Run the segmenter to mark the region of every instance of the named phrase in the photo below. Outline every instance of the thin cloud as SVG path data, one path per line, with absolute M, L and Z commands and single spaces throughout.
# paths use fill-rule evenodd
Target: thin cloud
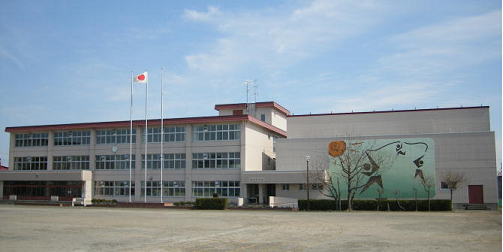
M 445 72 L 481 63 L 490 60 L 501 60 L 501 11 L 494 11 L 477 16 L 460 18 L 447 21 L 443 23 L 424 27 L 418 29 L 394 36 L 389 41 L 389 45 L 394 47 L 397 52 L 383 57 L 379 60 L 379 65 L 376 71 L 381 72 L 392 72 L 404 76 L 419 78 L 430 77 L 435 78 L 446 73 Z
M 315 55 L 319 55 L 325 51 L 333 48 L 336 43 L 355 35 L 373 25 L 379 20 L 379 15 L 366 15 L 374 12 L 376 7 L 368 4 L 349 4 L 330 1 L 315 1 L 308 5 L 290 10 L 286 8 L 277 10 L 253 11 L 237 13 L 226 13 L 216 9 L 207 8 L 209 12 L 185 11 L 184 17 L 194 20 L 207 21 L 211 19 L 210 23 L 223 34 L 207 51 L 187 55 L 185 59 L 190 69 L 215 74 L 227 74 L 245 67 L 257 67 L 267 70 L 275 71 L 279 68 L 284 68 Z M 358 18 L 360 15 L 369 16 L 365 19 Z
M 10 52 L 4 48 L 0 46 L 0 58 L 3 58 L 13 63 L 18 67 L 21 69 L 23 69 L 25 68 L 24 64 L 19 58 L 15 56 Z
M 189 9 L 185 9 L 184 12 L 183 17 L 186 19 L 196 21 L 207 21 L 214 17 L 215 17 L 221 14 L 221 13 L 218 7 L 210 6 L 208 7 L 207 8 L 207 12 L 194 10 Z

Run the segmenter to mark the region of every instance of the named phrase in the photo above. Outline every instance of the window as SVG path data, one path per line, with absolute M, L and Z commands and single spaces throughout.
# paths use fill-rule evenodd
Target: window
M 260 120 L 264 122 L 266 121 L 266 115 L 265 114 L 261 114 Z
M 214 193 L 218 193 L 219 197 L 240 197 L 240 181 L 192 181 L 192 193 L 193 197 L 212 197 Z
M 211 141 L 240 140 L 240 124 L 233 124 L 231 125 L 202 125 L 193 127 L 193 141 Z
M 442 181 L 441 183 L 440 181 L 440 189 L 443 190 L 449 190 L 448 184 L 447 183 Z
M 107 130 L 97 130 L 96 133 L 96 144 L 126 144 L 130 143 L 130 129 L 109 129 Z M 132 142 L 136 144 L 136 129 L 133 129 L 132 133 Z
M 54 135 L 54 145 L 56 146 L 60 146 L 81 145 L 89 145 L 90 143 L 90 131 L 71 131 L 67 132 L 55 132 Z
M 240 162 L 240 152 L 230 152 L 228 153 L 193 153 L 192 162 L 192 168 L 195 169 L 233 169 L 241 167 Z
M 186 167 L 186 154 L 184 153 L 180 153 L 178 154 L 164 154 L 164 169 L 185 169 Z M 147 157 L 147 165 L 148 169 L 161 169 L 161 161 L 160 159 L 161 155 L 159 154 L 148 154 Z M 145 155 L 142 155 L 142 169 L 145 169 Z
M 47 170 L 47 157 L 15 157 L 14 160 L 14 170 Z
M 161 189 L 161 185 L 159 181 L 147 181 L 146 189 L 147 195 L 148 196 L 160 196 Z M 145 181 L 142 181 L 141 188 L 141 195 L 144 196 L 145 196 Z
M 285 191 L 289 191 L 289 184 L 282 184 L 282 190 Z
M 88 170 L 89 168 L 89 156 L 57 156 L 53 157 L 53 170 Z
M 96 169 L 101 170 L 120 170 L 129 169 L 129 165 L 130 161 L 129 159 L 129 155 L 100 155 L 96 156 Z M 135 155 L 132 155 L 131 164 L 131 168 L 134 169 L 135 167 Z
M 129 196 L 129 181 L 97 181 L 93 184 L 95 184 L 95 195 L 98 196 Z M 132 182 L 131 187 L 131 195 L 135 195 L 135 184 L 136 183 Z
M 299 190 L 302 191 L 306 191 L 306 187 L 307 189 L 306 184 L 299 184 Z
M 314 183 L 311 185 L 311 189 L 314 191 L 322 191 L 323 189 L 323 185 L 319 183 Z
M 184 142 L 185 140 L 185 127 L 165 127 L 164 130 L 164 142 Z M 161 127 L 150 127 L 152 128 L 148 128 L 148 133 L 147 137 L 148 139 L 148 143 L 160 143 L 161 141 Z
M 35 133 L 31 134 L 27 133 L 28 134 L 16 134 L 15 137 L 15 147 L 25 147 L 44 146 L 48 146 L 48 133 Z

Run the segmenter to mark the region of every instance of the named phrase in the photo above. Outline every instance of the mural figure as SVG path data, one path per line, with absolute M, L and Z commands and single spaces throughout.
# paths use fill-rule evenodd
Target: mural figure
M 397 156 L 401 155 L 404 156 L 408 153 L 403 150 L 403 145 L 425 145 L 424 153 L 426 153 L 428 149 L 428 145 L 423 142 L 413 142 L 413 143 L 398 141 L 387 143 L 375 149 L 371 149 L 364 151 L 369 160 L 370 164 L 365 164 L 364 169 L 366 172 L 361 173 L 370 177 L 360 193 L 361 194 L 367 190 L 372 184 L 376 183 L 383 189 L 382 179 L 380 174 L 378 172 L 380 167 L 374 160 L 368 152 L 376 152 L 384 148 L 394 145 L 396 146 L 395 149 Z M 412 162 L 416 168 L 414 178 L 419 177 L 424 184 L 425 180 L 422 170 L 420 168 L 424 165 L 423 159 L 425 155 L 424 154 L 419 157 Z

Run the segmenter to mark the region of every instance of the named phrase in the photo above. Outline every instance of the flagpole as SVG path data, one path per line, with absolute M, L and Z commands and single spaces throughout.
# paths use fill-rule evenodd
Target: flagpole
M 161 203 L 163 203 L 163 179 L 164 159 L 163 146 L 164 138 L 164 134 L 163 115 L 163 68 L 161 68 L 161 140 L 160 144 L 161 152 L 161 172 L 160 176 L 161 190 Z
M 132 136 L 133 138 L 132 131 L 132 113 L 133 93 L 133 71 L 131 71 L 131 84 L 130 91 L 131 96 L 130 97 L 130 137 L 129 156 L 129 202 L 132 202 L 132 156 Z
M 144 162 L 145 168 L 145 172 L 144 170 L 145 176 L 144 188 L 145 196 L 144 201 L 146 204 L 147 200 L 147 158 L 147 154 L 148 134 L 148 127 L 147 114 L 148 94 L 148 76 L 147 78 L 146 86 L 145 99 L 145 144 L 145 158 Z M 147 71 L 147 77 L 148 75 L 148 69 Z

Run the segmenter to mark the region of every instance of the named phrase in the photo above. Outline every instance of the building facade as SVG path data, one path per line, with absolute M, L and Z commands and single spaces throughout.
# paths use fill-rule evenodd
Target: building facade
M 164 119 L 164 132 L 161 134 L 161 120 L 149 120 L 146 132 L 143 121 L 132 121 L 132 133 L 129 121 L 10 127 L 5 130 L 10 133 L 9 171 L 0 173 L 0 189 L 4 199 L 10 198 L 47 200 L 56 195 L 62 201 L 76 197 L 110 199 L 126 202 L 167 202 L 190 201 L 200 197 L 212 197 L 215 192 L 235 203 L 242 197 L 245 203 L 269 203 L 269 196 L 294 199 L 305 198 L 310 191 L 311 198 L 325 198 L 323 185 L 315 180 L 339 169 L 337 158 L 343 146 L 349 150 L 352 146 L 362 146 L 367 164 L 358 198 L 376 198 L 376 192 L 383 191 L 379 196 L 387 197 L 413 198 L 412 189 L 422 198 L 426 197 L 423 189 L 426 181 L 432 181 L 428 195 L 436 199 L 448 199 L 451 195 L 442 183 L 442 175 L 449 170 L 462 172 L 469 179 L 466 185 L 454 192 L 453 201 L 457 205 L 476 203 L 494 207 L 498 201 L 497 195 L 494 133 L 489 128 L 489 107 L 482 107 L 310 115 L 290 115 L 289 111 L 275 102 L 261 102 L 250 104 L 223 104 L 215 106 L 219 116 L 169 119 Z M 372 162 L 378 156 L 387 157 L 388 163 Z M 162 156 L 160 150 L 162 137 L 164 141 Z M 312 180 L 307 185 L 308 173 Z M 161 173 L 161 161 L 164 167 Z
M 447 172 L 463 173 L 467 180 L 453 194 L 454 207 L 461 207 L 465 204 L 482 204 L 497 210 L 496 157 L 494 132 L 490 130 L 489 107 L 470 107 L 468 108 L 457 108 L 351 113 L 288 116 L 288 138 L 278 140 L 277 172 L 293 173 L 306 171 L 306 156 L 310 156 L 310 167 L 313 171 L 320 170 L 328 170 L 339 175 L 342 194 L 344 199 L 347 185 L 341 175 L 341 160 L 338 156 L 351 152 L 360 152 L 363 159 L 361 183 L 355 198 L 372 199 L 376 198 L 401 199 L 427 198 L 440 199 L 450 199 L 450 191 L 444 182 Z M 282 190 L 277 194 L 291 197 L 303 194 L 300 175 L 294 185 L 289 186 L 290 190 Z M 325 196 L 315 193 L 314 198 L 321 198 Z M 339 144 L 344 147 L 337 150 Z M 342 149 L 348 150 L 344 154 Z
M 247 187 L 241 184 L 241 173 L 247 170 L 274 170 L 275 150 L 275 139 L 286 137 L 286 118 L 290 111 L 273 102 L 256 103 L 254 110 L 262 120 L 248 115 L 247 104 L 215 105 L 220 116 L 171 119 L 164 119 L 164 134 L 161 133 L 160 120 L 149 120 L 146 137 L 144 121 L 132 121 L 132 135 L 129 121 L 13 127 L 5 128 L 11 135 L 9 164 L 12 169 L 0 175 L 2 195 L 5 200 L 11 195 L 16 195 L 17 199 L 49 199 L 53 196 L 59 196 L 59 200 L 69 200 L 74 197 L 113 199 L 126 202 L 130 200 L 134 202 L 160 202 L 162 197 L 163 202 L 191 201 L 199 197 L 212 197 L 213 193 L 235 200 L 240 197 L 246 199 Z M 163 157 L 160 152 L 160 141 L 164 136 Z M 161 162 L 164 162 L 164 169 L 161 175 Z M 147 155 L 145 155 L 145 144 L 147 144 Z M 130 143 L 133 151 L 130 157 Z

